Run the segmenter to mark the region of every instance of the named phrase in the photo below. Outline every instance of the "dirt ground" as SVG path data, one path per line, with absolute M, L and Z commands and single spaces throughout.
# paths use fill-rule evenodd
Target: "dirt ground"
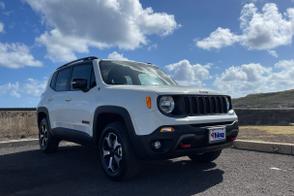
M 258 140 L 263 141 L 275 142 L 290 143 L 294 143 L 294 126 L 241 126 L 240 129 L 239 136 L 238 134 L 238 139 Z

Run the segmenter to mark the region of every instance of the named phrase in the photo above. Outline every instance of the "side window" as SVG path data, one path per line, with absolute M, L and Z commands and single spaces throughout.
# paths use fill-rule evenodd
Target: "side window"
M 72 70 L 71 68 L 67 68 L 65 69 L 64 69 L 58 72 L 57 80 L 56 81 L 55 90 L 58 91 L 65 91 L 69 90 L 71 74 L 71 70 Z
M 88 88 L 90 85 L 90 80 L 91 76 L 92 66 L 91 64 L 79 64 L 81 65 L 76 65 L 73 67 L 72 80 L 75 79 L 86 79 L 88 84 Z M 74 90 L 73 88 L 72 90 Z
M 59 72 L 55 72 L 52 77 L 51 79 L 50 86 L 51 88 L 55 90 L 56 81 L 58 73 Z
M 91 77 L 90 88 L 92 88 L 96 86 L 96 81 L 95 76 L 93 68 L 91 72 Z

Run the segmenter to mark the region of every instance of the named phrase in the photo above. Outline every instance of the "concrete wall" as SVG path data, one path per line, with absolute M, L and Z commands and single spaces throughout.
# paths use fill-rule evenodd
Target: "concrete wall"
M 37 130 L 36 115 L 35 109 L 31 108 L 28 109 L 0 109 L 0 140 L 11 139 L 17 139 L 30 137 L 34 137 L 38 134 Z
M 11 139 L 15 139 L 31 137 L 36 137 L 38 132 L 36 120 L 36 113 L 34 108 L 30 108 L 28 109 L 0 109 L 0 140 Z M 294 109 L 236 109 L 236 112 L 239 118 L 240 125 L 287 125 L 294 122 Z
M 290 123 L 294 123 L 294 109 L 235 109 L 236 112 L 239 118 L 239 121 L 241 125 L 289 125 Z

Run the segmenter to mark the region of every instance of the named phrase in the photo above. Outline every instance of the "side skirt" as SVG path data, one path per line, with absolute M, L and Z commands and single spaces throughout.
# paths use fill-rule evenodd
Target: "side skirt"
M 59 127 L 52 129 L 52 131 L 53 135 L 57 137 L 61 140 L 69 141 L 72 142 L 77 143 L 83 145 L 93 145 L 93 140 L 91 136 L 86 133 L 72 129 L 65 128 L 61 127 Z

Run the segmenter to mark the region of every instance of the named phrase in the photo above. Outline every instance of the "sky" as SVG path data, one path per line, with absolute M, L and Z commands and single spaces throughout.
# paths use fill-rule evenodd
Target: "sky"
M 171 1 L 161 0 L 69 0 L 0 0 L 0 107 L 35 107 L 46 85 L 47 80 L 55 69 L 68 61 L 87 56 L 96 56 L 102 58 L 127 59 L 153 63 L 170 75 L 181 85 L 193 86 L 197 89 L 212 89 L 238 98 L 248 94 L 280 91 L 294 88 L 294 0 L 273 1 L 265 0 L 226 0 L 220 1 L 214 0 L 175 0 Z

